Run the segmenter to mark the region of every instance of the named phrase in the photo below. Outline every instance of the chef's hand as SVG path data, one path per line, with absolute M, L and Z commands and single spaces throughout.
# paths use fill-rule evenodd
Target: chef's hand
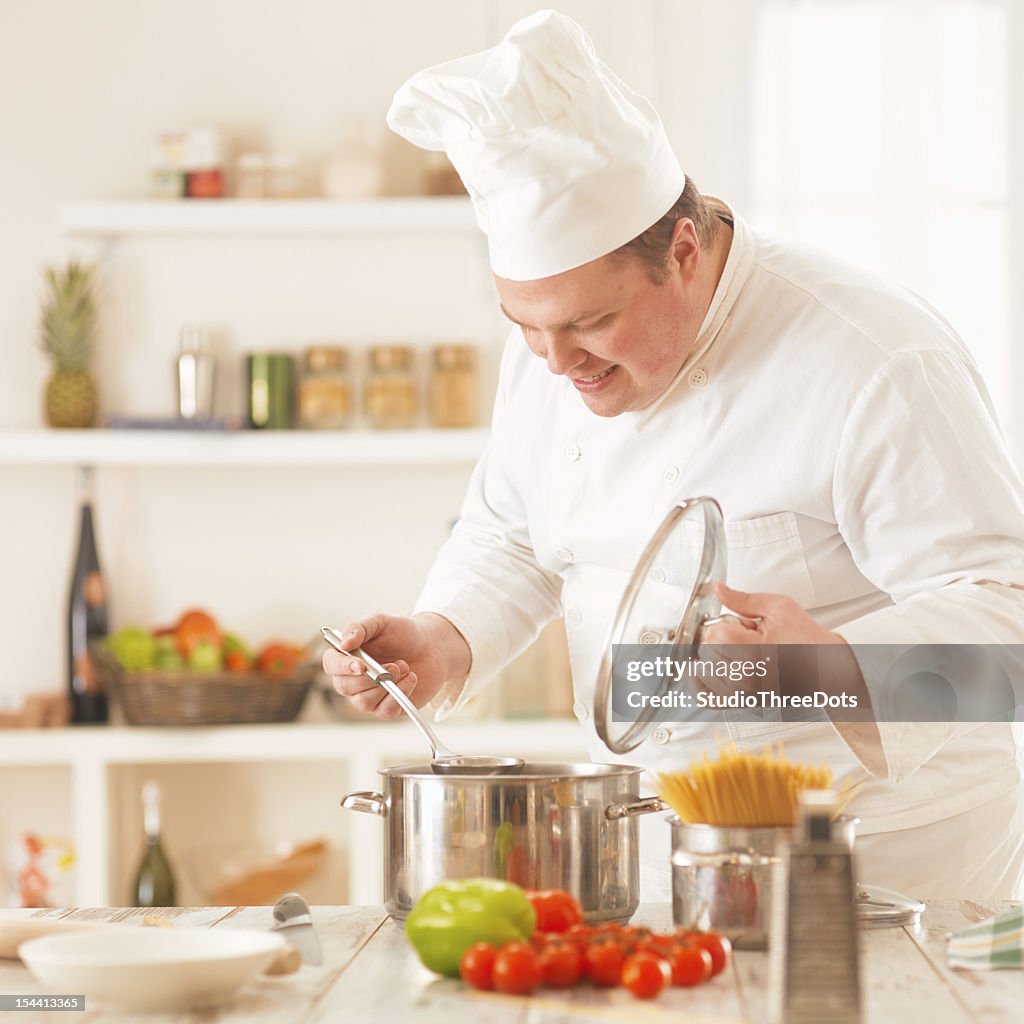
M 811 693 L 825 685 L 819 677 L 816 645 L 846 644 L 843 638 L 821 626 L 794 600 L 784 595 L 765 593 L 747 593 L 733 589 L 720 582 L 715 584 L 715 591 L 722 604 L 739 616 L 740 621 L 731 618 L 709 625 L 700 633 L 700 655 L 726 661 L 763 661 L 768 668 L 768 676 L 758 678 L 758 688 L 793 694 Z M 705 683 L 705 688 L 721 691 L 729 689 L 728 682 L 719 680 L 719 685 Z M 826 678 L 831 682 L 836 676 L 830 675 Z
M 701 636 L 701 644 L 730 645 L 795 645 L 844 645 L 847 650 L 828 660 L 830 672 L 818 672 L 813 646 L 804 653 L 794 646 L 785 646 L 787 664 L 783 666 L 776 661 L 776 684 L 787 692 L 806 693 L 813 688 L 854 697 L 860 710 L 860 721 L 833 720 L 834 727 L 871 775 L 884 777 L 887 771 L 887 760 L 873 713 L 871 696 L 856 660 L 843 637 L 821 626 L 791 598 L 778 594 L 741 592 L 719 582 L 715 584 L 716 595 L 725 606 L 748 621 L 747 625 L 729 620 L 709 626 Z
M 733 589 L 720 582 L 715 584 L 716 594 L 723 605 L 748 621 L 749 624 L 727 621 L 711 625 L 702 632 L 701 642 L 705 644 L 837 644 L 845 643 L 842 637 L 820 625 L 794 600 L 784 595 L 767 593 L 747 593 Z
M 362 648 L 389 671 L 400 688 L 420 707 L 429 702 L 447 681 L 463 679 L 469 672 L 471 657 L 468 645 L 456 628 L 444 617 L 433 613 L 423 613 L 410 617 L 385 615 L 381 613 L 350 622 L 340 631 L 347 650 Z M 323 655 L 322 664 L 337 692 L 350 698 L 355 707 L 385 719 L 395 718 L 403 713 L 399 705 L 386 691 L 367 676 L 363 662 L 330 648 Z

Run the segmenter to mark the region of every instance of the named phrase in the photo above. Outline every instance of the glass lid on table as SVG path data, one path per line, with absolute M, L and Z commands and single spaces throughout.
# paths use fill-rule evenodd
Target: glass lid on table
M 633 678 L 629 663 L 663 657 L 678 661 L 692 657 L 701 629 L 720 614 L 721 605 L 714 593 L 714 583 L 725 579 L 726 557 L 722 510 L 714 498 L 702 497 L 681 502 L 669 511 L 642 553 L 620 603 L 605 641 L 596 690 L 596 728 L 601 739 L 614 753 L 628 753 L 645 740 L 661 721 L 679 717 L 676 711 L 661 708 L 659 701 L 631 707 L 630 694 L 638 690 L 653 697 L 663 697 L 680 686 L 670 673 Z

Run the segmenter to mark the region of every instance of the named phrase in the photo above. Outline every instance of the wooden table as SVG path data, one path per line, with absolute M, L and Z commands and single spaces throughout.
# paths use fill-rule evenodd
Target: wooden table
M 686 1021 L 690 1024 L 767 1024 L 767 957 L 765 953 L 739 952 L 732 967 L 712 982 L 692 990 L 672 989 L 650 1003 L 636 1000 L 623 990 L 597 990 L 584 986 L 565 992 L 542 990 L 530 997 L 511 997 L 471 991 L 458 982 L 436 977 L 421 966 L 398 925 L 379 906 L 314 907 L 314 919 L 326 963 L 283 978 L 262 978 L 244 989 L 229 1008 L 189 1015 L 147 1015 L 150 1024 L 189 1024 L 310 1022 L 360 1024 L 565 1024 L 586 1021 L 629 1022 Z M 1007 905 L 966 901 L 932 902 L 919 929 L 895 928 L 861 933 L 867 1024 L 926 1022 L 930 1024 L 1018 1024 L 1024 1017 L 1024 971 L 971 972 L 950 970 L 945 961 L 945 934 L 982 919 Z M 157 911 L 115 909 L 27 911 L 23 914 L 132 922 L 147 914 L 167 915 L 178 927 L 270 927 L 270 907 L 243 908 L 179 908 Z M 2 1016 L 14 1024 L 54 1021 L 64 1024 L 139 1024 L 140 1016 L 88 1009 L 84 1012 L 9 1012 Z M 19 962 L 0 960 L 0 993 L 46 993 Z M 632 922 L 658 929 L 671 927 L 670 906 L 654 904 L 641 907 Z

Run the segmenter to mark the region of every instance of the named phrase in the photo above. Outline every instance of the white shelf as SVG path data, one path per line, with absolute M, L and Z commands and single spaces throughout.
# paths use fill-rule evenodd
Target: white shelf
M 304 723 L 218 727 L 183 727 L 79 726 L 60 729 L 0 730 L 0 766 L 96 764 L 101 765 L 197 762 L 292 761 L 353 761 L 378 762 L 399 756 L 416 762 L 430 760 L 426 742 L 412 724 L 401 720 L 393 722 L 344 723 Z M 573 719 L 524 719 L 520 720 L 446 721 L 439 726 L 447 746 L 475 753 L 514 754 L 521 757 L 550 756 L 561 751 L 560 760 L 585 760 L 585 745 L 579 724 Z
M 424 429 L 394 431 L 264 431 L 84 430 L 0 430 L 0 465 L 182 466 L 268 466 L 285 467 L 355 465 L 465 465 L 475 462 L 488 442 L 488 428 L 442 430 Z
M 65 204 L 58 211 L 60 229 L 71 234 L 104 237 L 160 235 L 328 235 L 370 233 L 406 234 L 478 232 L 470 201 L 463 197 L 383 198 L 346 201 L 319 199 L 275 200 L 216 199 L 120 200 L 93 200 Z

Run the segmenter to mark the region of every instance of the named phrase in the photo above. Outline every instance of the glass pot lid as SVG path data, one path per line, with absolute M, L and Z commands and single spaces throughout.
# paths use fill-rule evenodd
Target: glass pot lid
M 626 704 L 626 686 L 614 687 L 614 677 L 624 678 L 625 662 L 638 654 L 622 645 L 663 646 L 659 653 L 681 660 L 691 656 L 702 626 L 722 610 L 712 588 L 715 581 L 725 581 L 726 551 L 721 507 L 713 498 L 703 497 L 683 501 L 671 509 L 646 545 L 623 595 L 605 641 L 596 687 L 595 723 L 600 738 L 611 751 L 621 754 L 631 751 L 647 738 L 665 714 L 659 707 L 631 708 Z M 679 685 L 667 676 L 657 681 L 657 695 L 668 693 Z
M 855 907 L 859 926 L 863 928 L 880 928 L 916 925 L 926 908 L 925 904 L 919 900 L 882 887 L 865 885 L 857 885 L 855 892 Z

